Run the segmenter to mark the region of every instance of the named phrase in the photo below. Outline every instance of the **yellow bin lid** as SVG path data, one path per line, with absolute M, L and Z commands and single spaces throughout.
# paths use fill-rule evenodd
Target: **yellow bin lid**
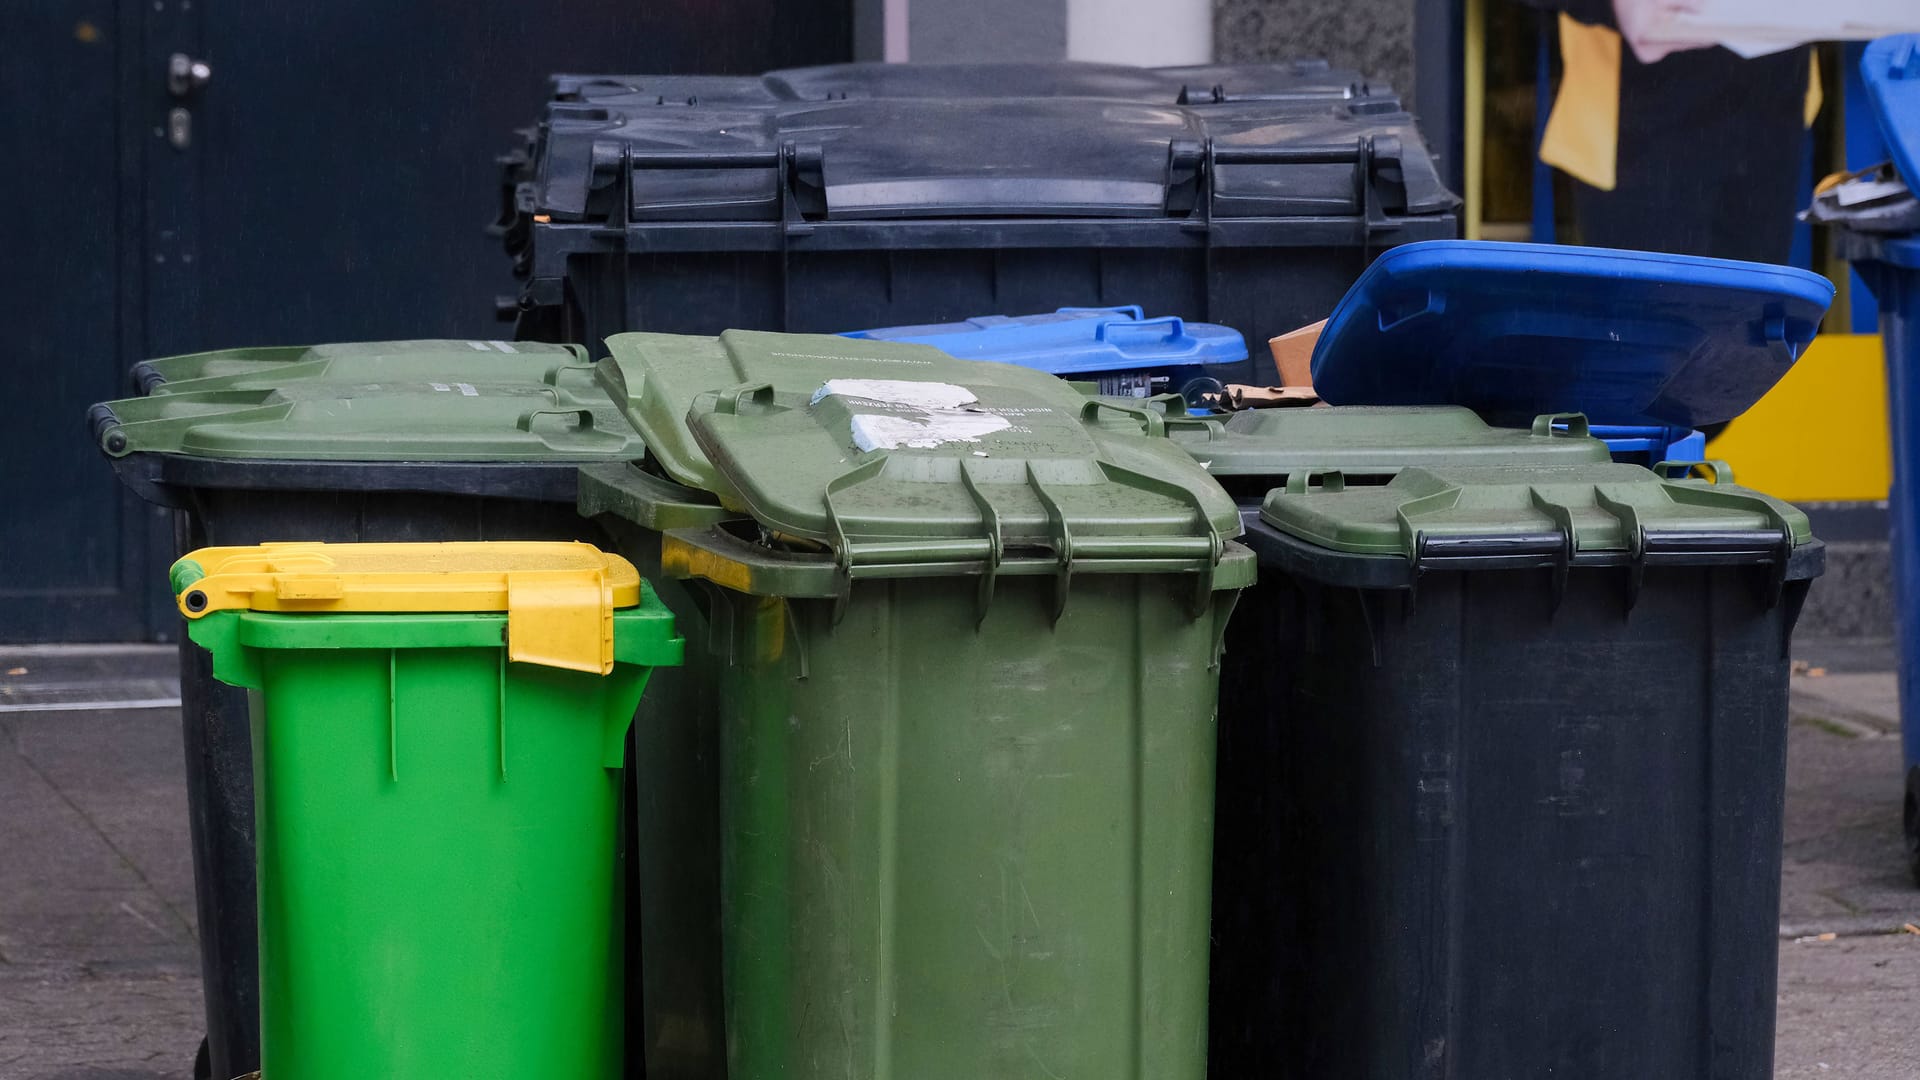
M 605 674 L 613 669 L 613 611 L 639 605 L 643 585 L 631 562 L 582 542 L 340 543 L 296 542 L 198 549 L 173 566 L 171 578 L 180 612 L 190 620 L 224 609 L 298 614 L 506 612 L 507 646 L 510 660 Z

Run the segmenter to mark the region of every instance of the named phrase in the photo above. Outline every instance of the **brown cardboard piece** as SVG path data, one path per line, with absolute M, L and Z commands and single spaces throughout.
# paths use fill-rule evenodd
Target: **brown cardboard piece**
M 1310 364 L 1313 350 L 1328 321 L 1324 319 L 1270 339 L 1269 346 L 1276 365 L 1280 384 L 1287 387 L 1311 387 Z
M 1239 384 L 1227 384 L 1218 395 L 1208 395 L 1206 404 L 1226 412 L 1282 407 L 1309 407 L 1319 403 L 1318 397 L 1311 387 L 1270 387 Z

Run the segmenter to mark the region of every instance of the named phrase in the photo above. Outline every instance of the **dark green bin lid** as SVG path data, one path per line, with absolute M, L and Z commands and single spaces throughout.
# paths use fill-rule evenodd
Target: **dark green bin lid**
M 469 348 L 479 342 L 373 342 L 297 349 L 248 349 L 170 358 L 145 364 L 150 395 L 95 406 L 92 415 L 95 439 L 109 457 L 154 453 L 237 460 L 481 462 L 574 461 L 639 458 L 645 450 L 641 441 L 595 379 L 578 348 L 505 342 L 513 352 Z
M 1492 428 L 1469 409 L 1454 406 L 1410 407 L 1334 406 L 1329 407 L 1261 409 L 1235 413 L 1223 421 L 1169 417 L 1166 433 L 1217 477 L 1271 478 L 1276 485 L 1297 471 L 1337 470 L 1349 478 L 1390 477 L 1409 467 L 1466 467 L 1522 464 L 1540 466 L 1598 463 L 1610 460 L 1606 444 L 1587 435 L 1587 422 L 1578 416 L 1539 418 L 1531 429 Z
M 1447 560 L 1562 553 L 1571 561 L 1590 555 L 1622 555 L 1632 559 L 1669 555 L 1736 561 L 1761 559 L 1813 541 L 1806 515 L 1783 501 L 1731 484 L 1731 472 L 1718 463 L 1707 463 L 1719 481 L 1663 478 L 1637 465 L 1607 463 L 1591 465 L 1405 469 L 1386 485 L 1347 488 L 1340 473 L 1293 475 L 1285 488 L 1270 492 L 1261 507 L 1261 521 L 1279 531 L 1333 552 L 1391 557 L 1410 564 L 1438 564 Z
M 1241 523 L 1232 499 L 1184 453 L 1167 441 L 1107 430 L 1094 421 L 1107 407 L 1061 386 L 1035 389 L 996 379 L 962 383 L 923 378 L 833 378 L 798 393 L 763 385 L 700 395 L 689 413 L 691 434 L 716 473 L 774 540 L 826 550 L 850 576 L 928 576 L 960 573 L 1207 572 L 1220 588 L 1245 584 L 1234 575 L 1212 575 Z M 973 363 L 935 368 L 942 375 L 967 375 L 1001 366 Z M 854 366 L 856 377 L 874 369 Z
M 688 428 L 688 414 L 699 395 L 745 385 L 766 385 L 782 392 L 809 395 L 829 378 L 938 379 L 978 388 L 1017 387 L 1032 398 L 1052 400 L 1062 409 L 1070 408 L 1083 397 L 1071 385 L 1044 373 L 1011 365 L 959 360 L 931 346 L 854 339 L 837 336 L 730 330 L 716 338 L 654 333 L 624 333 L 607 338 L 608 357 L 598 365 L 600 382 L 643 438 L 654 461 L 674 481 L 719 495 L 728 505 L 740 505 L 732 485 L 716 471 Z

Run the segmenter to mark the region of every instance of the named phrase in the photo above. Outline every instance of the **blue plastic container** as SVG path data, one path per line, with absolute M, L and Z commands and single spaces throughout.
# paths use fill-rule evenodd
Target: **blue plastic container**
M 1063 378 L 1097 383 L 1103 395 L 1145 397 L 1164 392 L 1180 392 L 1197 405 L 1201 393 L 1220 390 L 1220 383 L 1207 372 L 1210 367 L 1241 364 L 1249 355 L 1240 332 L 1218 325 L 1187 322 L 1178 317 L 1145 318 L 1140 305 L 1110 307 L 1065 307 L 1048 314 L 977 316 L 961 322 L 900 326 L 847 332 L 843 336 L 933 345 L 958 358 L 997 361 L 1041 370 Z
M 1523 425 L 1542 412 L 1582 412 L 1596 425 L 1674 428 L 1684 431 L 1726 421 L 1745 411 L 1782 377 L 1812 338 L 1834 292 L 1821 276 L 1792 268 L 1696 257 L 1550 245 L 1434 240 L 1386 250 L 1343 297 L 1316 346 L 1312 364 L 1314 386 L 1332 404 L 1410 405 L 1451 404 L 1471 407 L 1493 424 Z
M 1890 496 L 1891 559 L 1901 661 L 1898 683 L 1906 780 L 1904 821 L 1910 865 L 1916 884 L 1920 884 L 1920 235 L 1882 242 L 1879 259 L 1853 263 L 1877 298 L 1886 359 L 1893 474 Z
M 1920 34 L 1907 34 L 1884 38 L 1869 44 L 1863 52 L 1861 66 L 1863 81 L 1879 122 L 1884 142 L 1896 171 L 1911 187 L 1920 182 Z
M 1615 425 L 1590 425 L 1590 433 L 1605 442 L 1616 461 L 1642 465 L 1649 468 L 1662 462 L 1701 462 L 1705 455 L 1705 434 L 1697 430 L 1659 426 Z
M 1853 265 L 1877 299 L 1886 360 L 1893 472 L 1890 506 L 1893 583 L 1901 661 L 1898 683 L 1906 780 L 1904 823 L 1910 870 L 1920 885 L 1920 234 L 1884 235 L 1850 233 L 1843 225 L 1837 228 L 1836 246 L 1853 259 Z M 1920 191 L 1920 35 L 1903 35 L 1872 42 L 1863 53 L 1860 71 L 1896 171 L 1912 190 Z

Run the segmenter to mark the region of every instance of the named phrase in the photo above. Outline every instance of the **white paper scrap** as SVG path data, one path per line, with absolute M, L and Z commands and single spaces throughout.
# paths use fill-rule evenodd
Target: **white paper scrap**
M 955 410 L 930 410 L 919 416 L 895 414 L 855 414 L 850 421 L 854 445 L 863 451 L 888 450 L 903 448 L 930 449 L 954 442 L 977 443 L 982 436 L 1012 427 L 1009 420 L 998 415 Z

